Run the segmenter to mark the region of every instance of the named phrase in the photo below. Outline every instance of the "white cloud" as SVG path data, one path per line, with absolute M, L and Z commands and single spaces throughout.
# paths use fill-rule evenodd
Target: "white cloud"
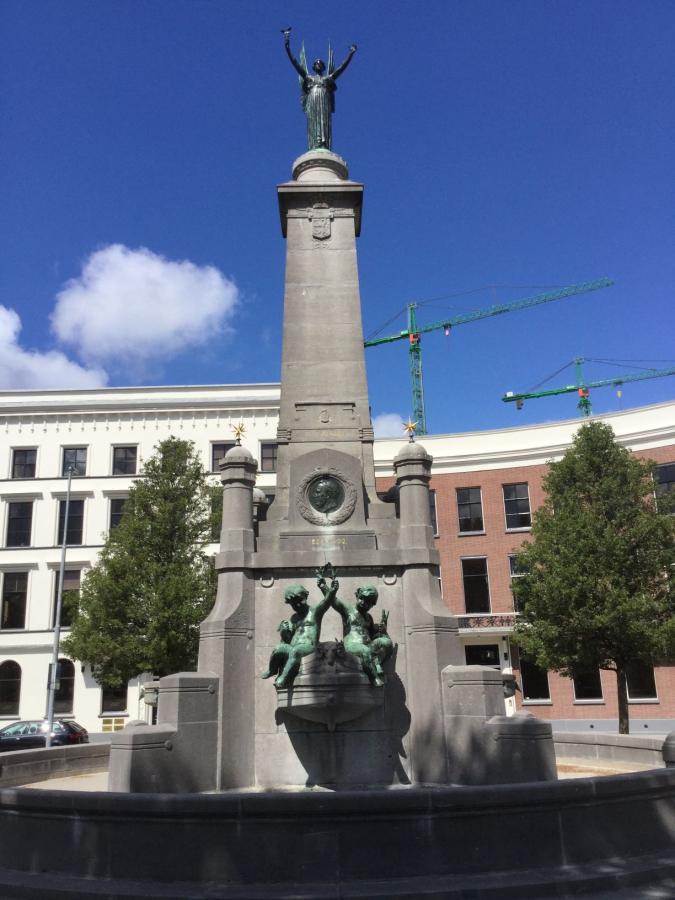
M 22 325 L 19 315 L 13 310 L 0 305 L 0 389 L 42 389 L 93 388 L 103 386 L 107 383 L 107 374 L 100 369 L 87 369 L 68 359 L 63 353 L 56 351 L 41 352 L 22 348 L 18 341 Z
M 382 438 L 393 437 L 398 438 L 405 437 L 403 420 L 399 414 L 395 413 L 383 413 L 374 417 L 372 421 L 374 432 L 376 438 Z
M 120 244 L 113 244 L 92 253 L 83 265 L 80 276 L 67 282 L 57 296 L 55 308 L 51 316 L 53 330 L 59 340 L 74 347 L 81 358 L 91 364 L 104 364 L 115 367 L 125 364 L 137 367 L 171 357 L 184 350 L 202 345 L 226 329 L 238 300 L 238 288 L 215 267 L 200 267 L 189 261 L 171 261 L 142 247 L 134 250 Z

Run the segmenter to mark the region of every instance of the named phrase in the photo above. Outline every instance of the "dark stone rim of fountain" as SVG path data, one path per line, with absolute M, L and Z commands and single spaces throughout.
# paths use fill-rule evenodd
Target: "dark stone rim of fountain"
M 201 811 L 209 817 L 219 813 L 224 817 L 251 818 L 270 814 L 292 816 L 297 813 L 324 816 L 355 813 L 361 816 L 391 812 L 412 814 L 511 807 L 518 804 L 542 806 L 579 803 L 588 801 L 675 792 L 675 769 L 655 769 L 642 772 L 572 779 L 554 782 L 524 782 L 515 784 L 399 786 L 387 789 L 314 790 L 301 788 L 293 790 L 238 790 L 196 794 L 127 793 L 39 789 L 15 787 L 0 788 L 0 810 L 15 808 L 84 811 L 103 814 L 121 808 L 127 813 L 148 811 L 169 816 L 189 812 L 191 816 Z
M 551 783 L 445 787 L 424 786 L 385 790 L 337 792 L 231 792 L 196 795 L 90 793 L 19 788 L 0 789 L 0 894 L 4 897 L 143 897 L 200 898 L 303 897 L 472 898 L 559 897 L 638 884 L 653 884 L 675 875 L 675 768 Z

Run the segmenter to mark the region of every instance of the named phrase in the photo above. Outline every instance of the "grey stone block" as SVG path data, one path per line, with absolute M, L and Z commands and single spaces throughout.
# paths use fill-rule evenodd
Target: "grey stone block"
M 109 789 L 113 791 L 150 792 L 189 792 L 213 790 L 217 787 L 216 755 L 218 744 L 218 678 L 196 673 L 180 673 L 160 679 L 158 718 L 162 716 L 162 724 L 152 726 L 133 722 L 120 732 L 113 733 L 110 750 Z
M 443 689 L 443 704 L 449 780 L 458 784 L 503 784 L 520 782 L 556 780 L 557 776 L 551 725 L 527 715 L 505 716 L 504 681 L 501 672 L 490 667 L 474 666 L 448 666 L 441 674 Z

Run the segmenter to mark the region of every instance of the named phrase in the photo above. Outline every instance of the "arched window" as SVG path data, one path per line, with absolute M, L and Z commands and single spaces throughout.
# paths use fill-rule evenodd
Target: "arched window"
M 19 710 L 21 683 L 21 667 L 16 661 L 6 661 L 0 665 L 0 716 L 19 716 Z
M 67 659 L 59 659 L 58 664 L 59 668 L 58 675 L 58 686 L 55 692 L 54 705 L 54 712 L 58 714 L 72 713 L 73 708 L 75 670 L 73 662 Z

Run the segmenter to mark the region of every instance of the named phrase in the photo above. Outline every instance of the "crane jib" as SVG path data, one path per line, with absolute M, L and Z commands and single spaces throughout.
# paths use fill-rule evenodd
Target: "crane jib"
M 510 303 L 493 306 L 422 326 L 417 325 L 416 316 L 417 302 L 408 304 L 408 328 L 396 334 L 364 341 L 365 348 L 407 339 L 409 344 L 412 405 L 412 418 L 418 423 L 417 434 L 422 435 L 427 433 L 422 378 L 421 351 L 421 335 L 433 331 L 443 329 L 447 336 L 455 325 L 467 324 L 485 318 L 523 309 L 611 286 L 614 282 L 607 277 L 593 281 L 575 284 L 552 291 L 520 299 Z

